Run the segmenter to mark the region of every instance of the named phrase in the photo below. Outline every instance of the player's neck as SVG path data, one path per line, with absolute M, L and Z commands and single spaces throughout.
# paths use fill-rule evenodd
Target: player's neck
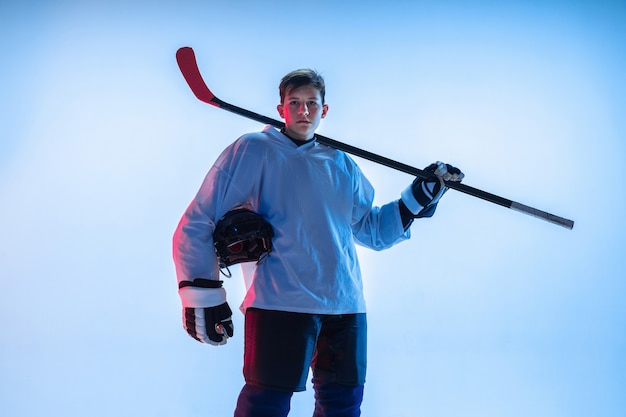
M 288 138 L 298 146 L 300 146 L 315 140 L 315 136 L 314 135 L 311 139 L 305 140 L 299 140 L 292 137 L 286 133 L 286 129 L 282 127 L 281 132 L 281 133 L 288 137 Z

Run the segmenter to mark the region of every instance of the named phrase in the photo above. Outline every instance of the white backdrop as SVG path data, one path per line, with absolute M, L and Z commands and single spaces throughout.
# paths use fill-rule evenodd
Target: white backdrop
M 474 416 L 618 417 L 626 414 L 626 263 L 624 259 L 625 150 L 626 5 L 617 1 L 399 1 L 319 2 L 125 1 L 0 2 L 0 232 L 0 416 L 229 416 L 242 384 L 242 314 L 235 312 L 236 336 L 224 347 L 197 344 L 182 331 L 170 246 L 174 227 L 218 153 L 239 135 L 263 126 L 197 102 L 179 73 L 173 56 L 178 46 L 193 46 L 208 84 L 223 100 L 275 118 L 278 79 L 293 68 L 313 67 L 325 74 L 330 111 L 319 133 L 419 167 L 441 159 L 463 168 L 467 184 L 577 221 L 571 231 L 450 190 L 433 219 L 415 223 L 411 240 L 384 252 L 360 251 L 369 309 L 369 371 L 363 417 Z M 358 160 L 377 190 L 378 204 L 396 198 L 412 177 Z M 312 391 L 293 396 L 293 416 L 312 415 Z M 225 284 L 233 307 L 243 298 L 243 281 L 238 273 Z

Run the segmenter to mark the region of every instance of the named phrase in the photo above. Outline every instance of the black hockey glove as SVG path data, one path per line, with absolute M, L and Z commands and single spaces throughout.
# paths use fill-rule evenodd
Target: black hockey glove
M 233 336 L 234 330 L 232 319 L 232 312 L 227 302 L 218 306 L 203 308 L 194 308 L 188 307 L 184 308 L 184 327 L 188 334 L 195 339 L 201 342 L 213 345 L 222 345 L 227 343 L 227 339 Z
M 445 185 L 444 181 L 454 181 L 459 182 L 464 178 L 464 174 L 457 168 L 445 163 L 437 161 L 423 170 L 432 175 L 429 179 L 416 178 L 411 185 L 404 190 L 401 195 L 401 200 L 415 218 L 430 217 L 434 214 L 438 201 L 448 189 Z
M 200 342 L 215 345 L 222 345 L 227 343 L 227 339 L 233 336 L 234 330 L 232 319 L 232 311 L 226 301 L 226 293 L 222 286 L 222 281 L 203 279 L 196 279 L 192 281 L 183 281 L 179 283 L 179 294 L 183 303 L 183 327 L 189 335 Z

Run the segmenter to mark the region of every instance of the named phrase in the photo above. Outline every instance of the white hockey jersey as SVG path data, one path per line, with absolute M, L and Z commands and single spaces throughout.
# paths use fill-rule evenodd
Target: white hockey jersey
M 362 280 L 355 243 L 377 250 L 384 249 L 410 237 L 410 232 L 403 229 L 397 200 L 380 207 L 373 206 L 374 189 L 353 160 L 343 152 L 312 141 L 299 146 L 270 125 L 261 132 L 246 134 L 225 149 L 208 173 L 198 193 L 184 214 L 174 234 L 173 251 L 178 281 L 200 278 L 219 279 L 219 271 L 212 236 L 217 220 L 234 207 L 244 206 L 262 215 L 273 227 L 275 233 L 272 253 L 259 265 L 243 268 L 247 291 L 241 307 L 244 312 L 247 307 L 318 314 L 344 314 L 365 312 Z

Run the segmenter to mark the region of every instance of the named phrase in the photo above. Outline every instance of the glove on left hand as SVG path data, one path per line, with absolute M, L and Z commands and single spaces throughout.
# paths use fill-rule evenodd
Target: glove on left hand
M 427 179 L 416 178 L 411 185 L 402 192 L 401 199 L 406 206 L 416 218 L 425 217 L 431 217 L 435 212 L 438 201 L 448 189 L 445 185 L 445 181 L 454 181 L 459 182 L 464 178 L 464 174 L 457 168 L 439 161 L 423 169 L 433 176 Z

